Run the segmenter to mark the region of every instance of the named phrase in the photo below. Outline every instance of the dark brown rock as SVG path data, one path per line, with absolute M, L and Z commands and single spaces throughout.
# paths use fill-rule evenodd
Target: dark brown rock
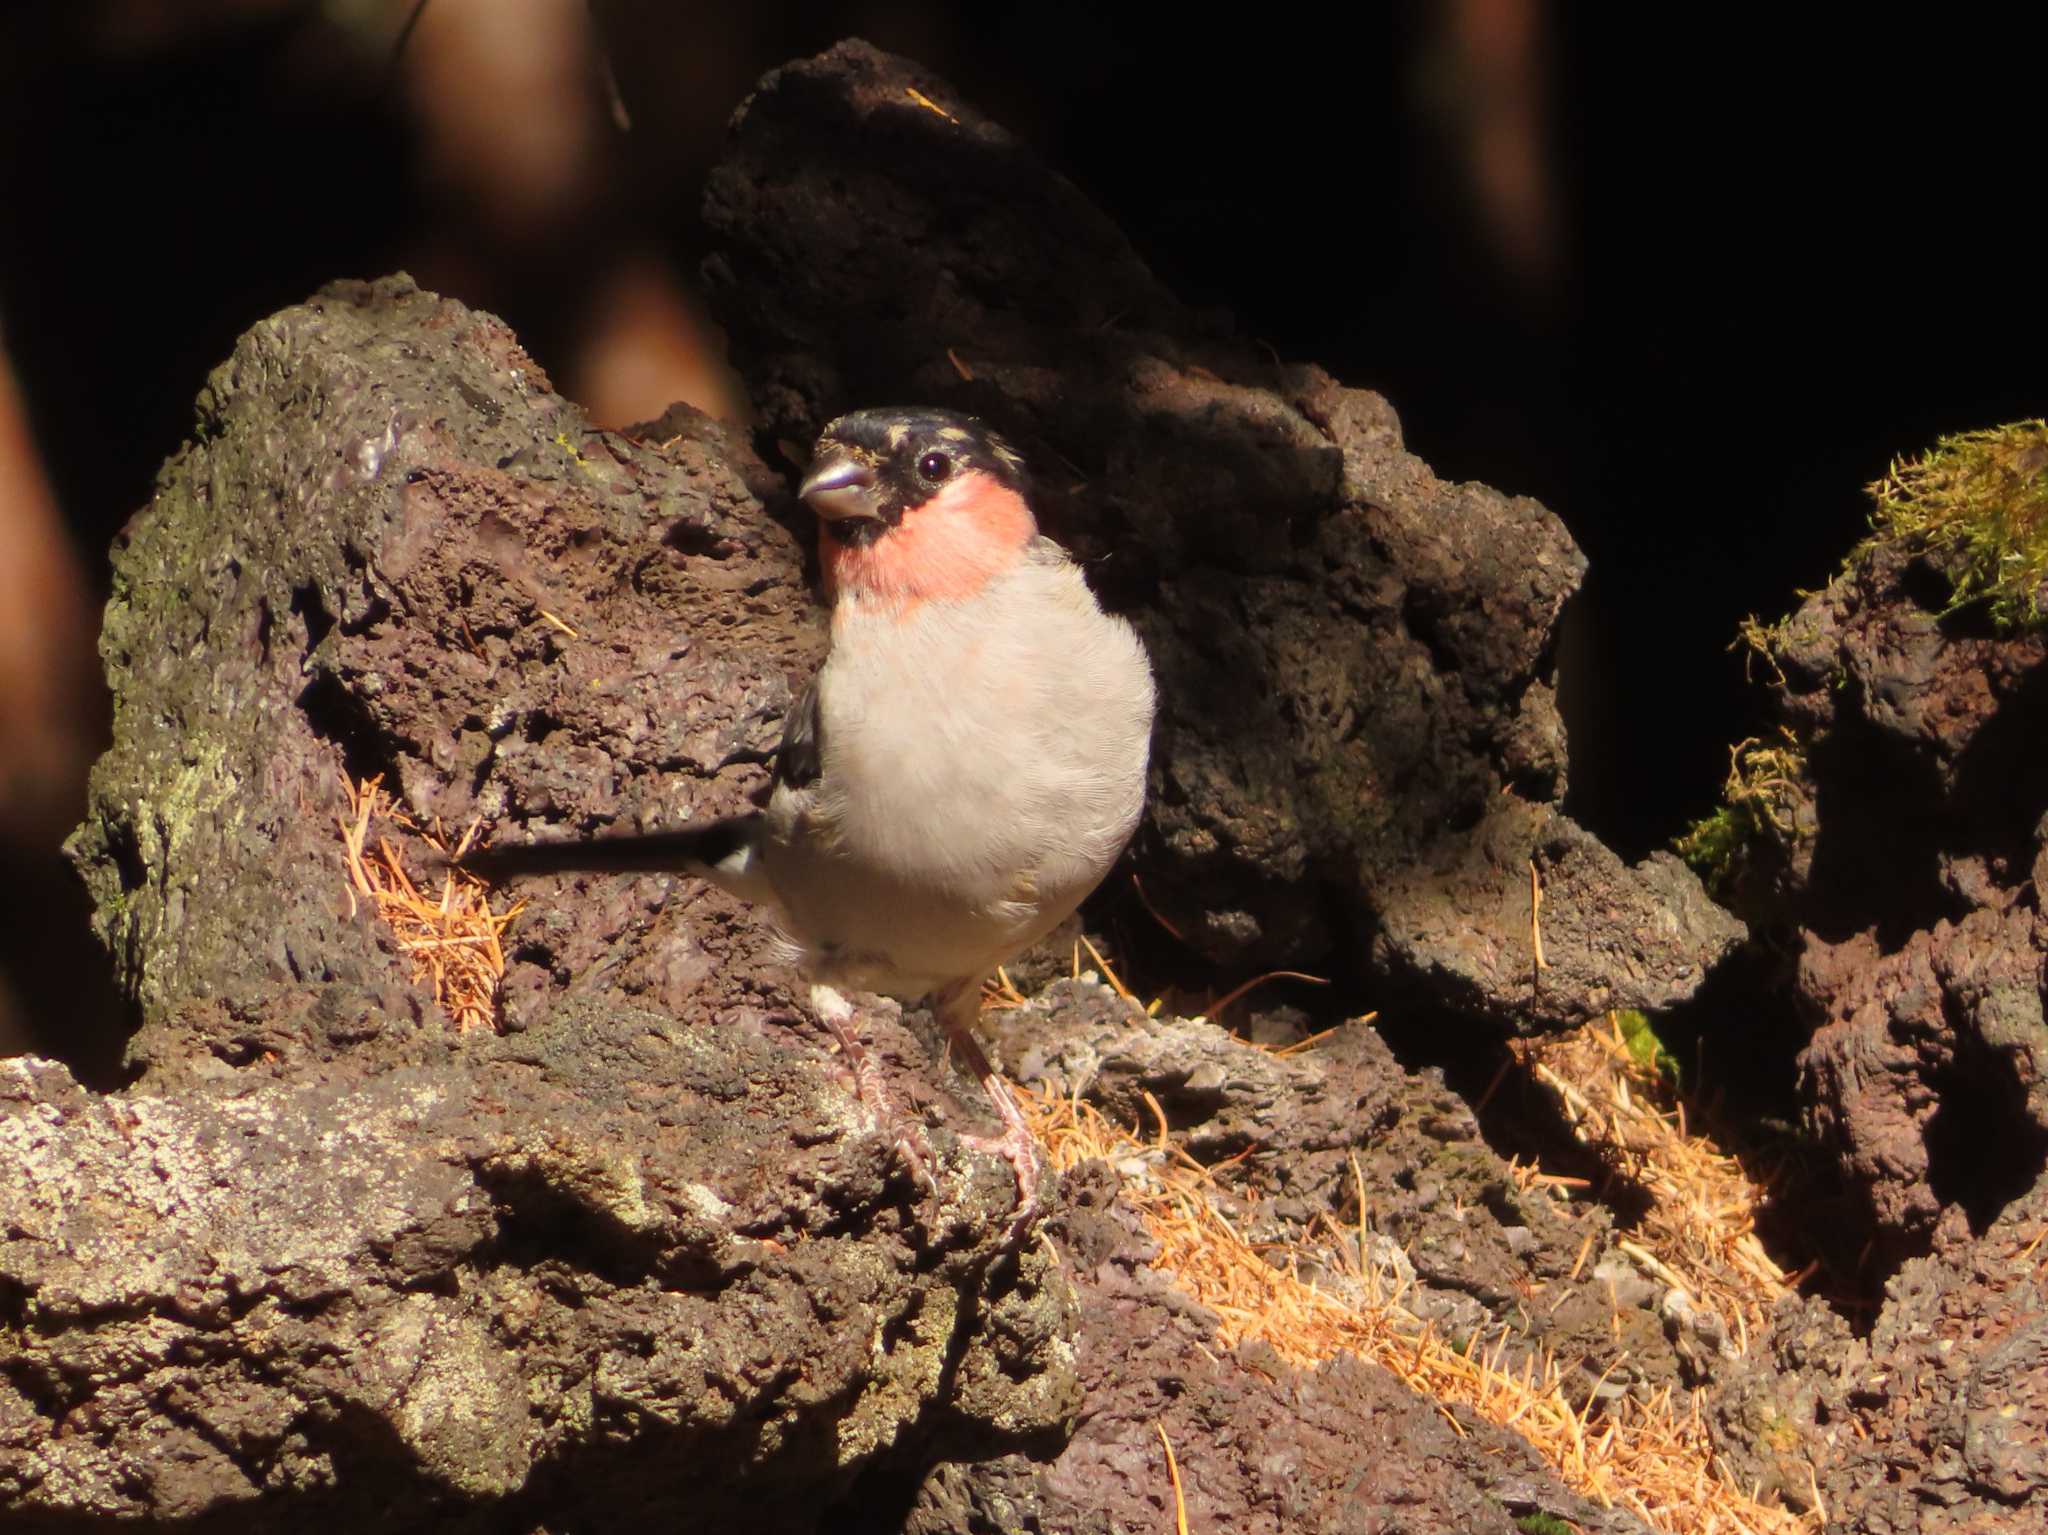
M 1151 1269 L 1109 1182 L 1080 1176 L 1047 1244 L 1004 1252 L 1011 1183 L 1000 1162 L 957 1152 L 949 1127 L 974 1117 L 890 1005 L 861 1019 L 897 1095 L 929 1106 L 943 1191 L 924 1195 L 813 1037 L 765 925 L 700 887 L 648 878 L 536 881 L 512 942 L 504 1035 L 454 1033 L 376 919 L 348 896 L 340 856 L 341 777 L 381 772 L 421 823 L 480 815 L 555 833 L 731 808 L 756 782 L 818 628 L 771 475 L 721 432 L 679 415 L 637 439 L 594 432 L 546 387 L 498 323 L 399 281 L 339 286 L 253 330 L 209 385 L 198 437 L 123 538 L 106 638 L 118 725 L 75 847 L 142 1015 L 131 1089 L 96 1098 L 55 1067 L 17 1061 L 0 1074 L 0 1506 L 11 1529 L 103 1518 L 198 1521 L 218 1530 L 621 1527 L 688 1516 L 815 1529 L 888 1487 L 923 1487 L 912 1522 L 1027 1505 L 1041 1529 L 1089 1529 L 1109 1503 L 1157 1507 L 1154 1420 L 1179 1438 L 1196 1508 L 1305 1528 L 1502 1529 L 1530 1509 L 1633 1532 L 1564 1491 L 1514 1436 L 1444 1417 L 1388 1374 L 1349 1362 L 1303 1372 L 1257 1351 L 1212 1348 L 1216 1325 Z M 1014 1021 L 1040 1080 L 1085 1068 L 1112 1110 L 1158 1090 L 1204 1155 L 1263 1149 L 1251 1187 L 1273 1236 L 1304 1236 L 1371 1180 L 1388 1261 L 1413 1248 L 1418 1316 L 1489 1324 L 1534 1273 L 1563 1274 L 1579 1233 L 1548 1210 L 1515 1223 L 1510 1182 L 1440 1079 L 1406 1075 L 1368 1029 L 1301 1060 L 1251 1052 L 1210 1026 L 1139 1019 L 1102 987 L 1068 982 Z
M 1150 898 L 1206 953 L 1245 964 L 1349 965 L 1356 946 L 1381 975 L 1459 1010 L 1519 1026 L 1573 1023 L 1617 1005 L 1660 1009 L 1688 997 L 1740 928 L 1700 896 L 1690 873 L 1662 859 L 1632 870 L 1562 814 L 1566 748 L 1550 683 L 1556 619 L 1585 566 L 1560 522 L 1532 500 L 1441 481 L 1405 450 L 1387 402 L 1308 367 L 1284 366 L 1166 294 L 1103 215 L 938 80 L 858 42 L 771 73 L 737 116 L 730 152 L 710 181 L 706 215 L 721 239 L 707 273 L 770 433 L 798 444 L 840 409 L 913 398 L 978 412 L 1017 438 L 1039 469 L 1036 497 L 1049 527 L 1089 558 L 1101 588 L 1142 628 L 1162 681 L 1151 812 L 1136 853 Z M 1531 935 L 1531 863 L 1551 882 L 1543 909 L 1548 970 L 1539 975 Z
M 1115 1181 L 1099 1168 L 1097 1177 L 1069 1179 L 1076 1201 L 1061 1243 L 1076 1262 L 1082 1321 L 1077 1342 L 1090 1407 L 1061 1455 L 1049 1464 L 1016 1454 L 974 1466 L 942 1465 L 925 1481 L 904 1529 L 918 1535 L 970 1529 L 1032 1529 L 1106 1535 L 1116 1530 L 1173 1527 L 1175 1506 L 1160 1432 L 1174 1445 L 1190 1529 L 1275 1532 L 1514 1532 L 1518 1517 L 1543 1512 L 1591 1531 L 1639 1535 L 1641 1522 L 1567 1493 L 1521 1440 L 1460 1412 L 1455 1428 L 1440 1411 L 1413 1412 L 1414 1396 L 1392 1374 L 1345 1355 L 1313 1370 L 1291 1366 L 1264 1344 L 1217 1351 L 1214 1321 L 1144 1267 L 1150 1244 L 1106 1198 Z
M 1811 596 L 1771 635 L 1766 666 L 1774 705 L 1808 759 L 1800 794 L 1813 804 L 1811 833 L 1798 839 L 1780 892 L 1792 923 L 1831 941 L 1874 930 L 1890 950 L 1911 932 L 1980 907 L 2001 907 L 2031 885 L 2048 798 L 2039 769 L 2039 744 L 2048 726 L 2048 633 L 1994 633 L 1981 610 L 1948 611 L 1948 581 L 1930 558 L 1889 544 L 1861 549 L 1827 587 Z
M 7 1298 L 0 1400 L 0 1500 L 10 1528 L 39 1515 L 218 1520 L 221 1528 L 425 1528 L 488 1508 L 534 1520 L 628 1521 L 688 1504 L 765 1528 L 811 1528 L 817 1507 L 930 1416 L 991 1414 L 999 1438 L 1053 1431 L 1079 1404 L 1067 1348 L 1065 1283 L 1035 1270 L 966 1309 L 989 1255 L 966 1242 L 938 1252 L 888 1214 L 888 1154 L 849 1130 L 846 1098 L 803 1052 L 744 1025 L 690 1027 L 614 1004 L 566 1004 L 532 1032 L 365 1076 L 331 1065 L 239 1091 L 89 1099 L 54 1068 L 0 1062 L 0 1137 L 12 1172 L 0 1192 L 0 1294 Z
M 1501 1339 L 1511 1368 L 1539 1353 L 1577 1370 L 1587 1389 L 1646 1395 L 1684 1373 L 1659 1307 L 1666 1293 L 1613 1247 L 1613 1221 L 1599 1203 L 1563 1204 L 1519 1188 L 1503 1159 L 1486 1144 L 1473 1111 L 1434 1070 L 1406 1071 L 1368 1023 L 1346 1024 L 1305 1052 L 1283 1056 L 1249 1048 L 1212 1023 L 1172 1018 L 1137 1018 L 1104 987 L 1063 981 L 1026 1009 L 992 1016 L 1019 1075 L 1047 1093 L 1080 1097 L 1150 1142 L 1164 1120 L 1180 1153 L 1230 1170 L 1210 1187 L 1211 1198 L 1245 1241 L 1272 1244 L 1324 1289 L 1364 1300 L 1354 1258 L 1359 1226 L 1408 1316 L 1445 1334 Z
M 1803 1481 L 1829 1515 L 1828 1529 L 1882 1535 L 1903 1530 L 1968 1535 L 2039 1528 L 2048 1479 L 2048 1299 L 2040 1281 L 2038 1253 L 2048 1226 L 2048 1208 L 2038 1187 L 2008 1206 L 1981 1236 L 1960 1219 L 1942 1221 L 1929 1254 L 1906 1261 L 1887 1284 L 1882 1308 L 1868 1337 L 1853 1337 L 1838 1321 L 1828 1324 L 1815 1304 L 1787 1311 L 1769 1343 L 1778 1372 L 1767 1384 L 1754 1379 L 1734 1421 L 1716 1425 L 1732 1463 L 1767 1485 L 1780 1478 L 1790 1492 Z
M 1841 1471 L 1841 1483 L 1868 1490 L 1857 1517 L 1866 1528 L 1883 1529 L 1916 1519 L 1921 1530 L 1989 1531 L 2023 1528 L 2037 1520 L 2048 1493 L 2048 1303 L 2034 1258 L 2045 1223 L 2039 1199 L 2029 1199 L 2026 1215 L 1967 1247 L 1909 1263 L 1890 1287 L 1886 1312 L 1872 1338 L 1867 1368 L 1850 1376 L 1868 1395 L 1859 1419 L 1880 1426 L 1873 1439 L 1850 1447 Z
M 2038 874 L 2048 842 L 2048 779 L 2040 772 L 2040 743 L 2048 738 L 2048 638 L 2036 632 L 1997 633 L 1978 610 L 1950 611 L 1948 579 L 1930 557 L 1887 543 L 1860 548 L 1837 577 L 1769 635 L 1771 696 L 1805 764 L 1796 789 L 1803 813 L 1768 900 L 1798 959 L 1792 990 L 1815 1030 L 1799 1061 L 1811 1122 L 1866 1206 L 1872 1257 L 1884 1269 L 1929 1250 L 1944 1220 L 1980 1233 L 2048 1171 L 2048 1089 L 2043 1088 L 2043 975 L 2048 946 Z
M 925 1198 L 811 1037 L 770 934 L 726 901 L 649 880 L 536 885 L 508 986 L 514 1034 L 457 1036 L 341 876 L 341 777 L 381 771 L 422 823 L 474 814 L 567 829 L 737 805 L 778 733 L 790 672 L 812 665 L 820 638 L 796 543 L 754 495 L 758 467 L 707 432 L 671 431 L 663 447 L 589 430 L 497 322 L 398 281 L 337 287 L 256 327 L 208 384 L 197 437 L 122 538 L 105 639 L 117 728 L 75 848 L 142 1016 L 136 1085 L 113 1099 L 85 1095 L 57 1069 L 13 1063 L 0 1117 L 10 1175 L 0 1193 L 0 1506 L 9 1522 L 115 1515 L 243 1529 L 629 1524 L 677 1508 L 802 1530 L 867 1467 L 963 1437 L 989 1451 L 1056 1438 L 1079 1405 L 1069 1287 L 1043 1248 L 1004 1256 L 1012 1183 L 994 1158 L 944 1156 L 945 1196 Z M 866 1021 L 888 1074 L 929 1081 L 932 1066 L 886 1008 Z
M 1817 1296 L 1781 1301 L 1768 1336 L 1753 1341 L 1749 1355 L 1724 1371 L 1702 1400 L 1719 1458 L 1734 1482 L 1805 1515 L 1858 1502 L 1863 1490 L 1840 1476 L 1831 1447 L 1844 1437 L 1839 1430 L 1860 1371 L 1870 1369 L 1867 1352 L 1844 1318 Z
M 2048 782 L 2040 767 L 2048 729 L 2048 635 L 1995 630 L 1980 609 L 1951 609 L 1951 582 L 1937 558 L 1891 542 L 1859 548 L 1836 578 L 1764 638 L 1766 682 L 1801 769 L 1788 780 L 1780 854 L 1746 893 L 1795 961 L 1787 983 L 1811 1034 L 1798 1058 L 1801 1099 L 1818 1147 L 1855 1203 L 1838 1271 L 1876 1289 L 1867 1336 L 1823 1324 L 1816 1303 L 1786 1309 L 1769 1343 L 1772 1365 L 1734 1378 L 1711 1411 L 1725 1456 L 1746 1476 L 1796 1495 L 1801 1480 L 1843 1532 L 2039 1529 L 2048 1511 L 2048 1364 L 2037 1256 L 2048 1230 L 2048 1022 L 2044 1022 Z
M 1839 1154 L 1850 1183 L 1864 1194 L 1880 1260 L 1928 1250 L 1938 1222 L 1949 1212 L 1979 1230 L 2039 1179 L 2048 1160 L 2048 1029 L 2043 1020 L 2041 948 L 2032 911 L 1980 911 L 1915 934 L 1895 953 L 1883 955 L 1869 934 L 1836 945 L 1810 944 L 1800 971 L 1802 994 L 1826 1009 L 1827 1018 L 1800 1058 L 1816 1127 Z
M 498 323 L 398 280 L 340 285 L 252 330 L 202 396 L 197 434 L 121 541 L 104 645 L 118 718 L 75 849 L 140 1016 L 129 1090 L 96 1099 L 51 1067 L 10 1065 L 0 1099 L 0 1510 L 11 1528 L 120 1516 L 237 1529 L 587 1528 L 727 1517 L 764 1530 L 828 1526 L 890 1487 L 927 1527 L 974 1515 L 1052 1530 L 1102 1528 L 1101 1487 L 1134 1522 L 1162 1508 L 1155 1422 L 1177 1438 L 1197 1509 L 1244 1528 L 1500 1530 L 1527 1511 L 1633 1532 L 1564 1491 L 1515 1436 L 1461 1421 L 1365 1365 L 1295 1370 L 1258 1351 L 1213 1348 L 1214 1324 L 1151 1269 L 1109 1182 L 1077 1175 L 1047 1244 L 1007 1253 L 1008 1173 L 953 1135 L 982 1116 L 888 1005 L 860 1017 L 890 1087 L 932 1124 L 942 1191 L 920 1191 L 822 1049 L 765 925 L 713 892 L 652 877 L 534 881 L 503 991 L 506 1036 L 457 1035 L 341 877 L 342 778 L 378 774 L 417 820 L 556 836 L 721 813 L 759 786 L 792 689 L 823 648 L 796 508 L 746 443 L 684 412 L 631 436 L 592 431 Z M 1464 1013 L 1543 1024 L 1686 996 L 1736 930 L 1665 862 L 1630 869 L 1561 814 L 1565 747 L 1549 685 L 1553 624 L 1584 562 L 1537 504 L 1439 480 L 1406 452 L 1383 400 L 1265 360 L 1171 300 L 1081 197 L 907 66 L 852 45 L 764 82 L 712 191 L 726 303 L 770 428 L 799 439 L 837 406 L 914 397 L 978 409 L 1017 434 L 1042 468 L 1044 513 L 1146 629 L 1168 699 L 1143 857 L 1151 890 L 1213 954 L 1324 959 L 1359 941 L 1384 975 Z M 1618 1390 L 1649 1388 L 1678 1368 L 1647 1287 L 1585 1255 L 1606 1218 L 1522 1200 L 1458 1097 L 1356 1028 L 1307 1060 L 1254 1055 L 1208 1026 L 1135 1020 L 1097 989 L 1071 985 L 1032 1014 L 1027 1072 L 1075 1077 L 1117 1112 L 1157 1098 L 1201 1156 L 1252 1152 L 1233 1213 L 1278 1238 L 1366 1215 L 1430 1321 L 1511 1329 Z M 1534 964 L 1532 867 L 1551 970 Z

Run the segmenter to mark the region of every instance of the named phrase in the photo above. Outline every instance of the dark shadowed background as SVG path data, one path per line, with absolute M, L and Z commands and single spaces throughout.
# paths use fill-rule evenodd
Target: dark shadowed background
M 1733 743 L 1756 723 L 1730 640 L 1745 613 L 1779 614 L 1827 573 L 1864 525 L 1863 484 L 1937 435 L 2048 409 L 2039 239 L 2039 38 L 2003 20 L 1790 20 L 1768 9 L 1695 18 L 1504 0 L 1377 8 L 1259 7 L 1204 27 L 1184 8 L 821 3 L 784 16 L 760 7 L 599 0 L 594 45 L 581 0 L 432 0 L 398 64 L 391 48 L 411 0 L 16 0 L 0 23 L 0 329 L 29 434 L 11 445 L 0 418 L 0 842 L 8 851 L 0 1031 L 61 1051 L 108 1010 L 78 891 L 53 849 L 77 816 L 103 710 L 80 656 L 103 581 L 105 547 L 190 427 L 192 397 L 241 329 L 331 279 L 396 269 L 506 316 L 560 383 L 613 425 L 653 416 L 673 397 L 742 409 L 691 291 L 703 244 L 694 209 L 727 116 L 763 70 L 852 34 L 923 60 L 1074 178 L 1187 300 L 1232 311 L 1249 334 L 1392 398 L 1416 450 L 1442 473 L 1540 497 L 1563 517 L 1593 562 L 1561 659 L 1574 743 L 1572 810 L 1627 855 L 1665 843 L 1713 801 Z M 633 127 L 612 124 L 609 77 Z

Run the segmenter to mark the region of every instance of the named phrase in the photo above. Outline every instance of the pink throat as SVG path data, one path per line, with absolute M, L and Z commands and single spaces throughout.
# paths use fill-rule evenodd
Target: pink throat
M 822 542 L 827 595 L 873 600 L 905 613 L 927 599 L 958 600 L 973 596 L 994 576 L 1014 562 L 1037 531 L 1032 514 L 1018 493 L 978 470 L 961 475 L 920 506 L 907 511 L 900 523 L 863 547 L 844 545 L 828 534 Z

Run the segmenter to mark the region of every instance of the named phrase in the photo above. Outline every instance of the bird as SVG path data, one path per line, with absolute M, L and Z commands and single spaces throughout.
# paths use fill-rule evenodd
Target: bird
M 831 646 L 786 718 L 764 802 L 753 811 L 659 832 L 488 846 L 466 855 L 463 866 L 489 877 L 574 869 L 675 871 L 699 876 L 767 910 L 870 1108 L 896 1118 L 854 1029 L 849 989 L 931 1006 L 951 1045 L 981 1082 L 1003 1131 L 960 1139 L 1006 1159 L 1017 1178 L 1016 1229 L 1036 1215 L 1043 1160 L 1017 1102 L 974 1034 L 984 982 L 1073 913 L 1104 878 L 1135 833 L 1144 805 L 1157 690 L 1146 650 L 1130 622 L 1104 611 L 1075 560 L 1037 527 L 1023 458 L 980 419 L 940 408 L 860 409 L 827 423 L 796 495 L 816 513 Z M 922 1131 L 901 1128 L 895 1143 L 914 1171 L 931 1183 Z

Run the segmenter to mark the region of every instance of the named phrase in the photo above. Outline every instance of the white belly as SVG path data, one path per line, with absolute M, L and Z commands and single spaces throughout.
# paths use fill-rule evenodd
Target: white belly
M 777 791 L 760 853 L 787 931 L 814 977 L 915 1000 L 948 982 L 983 977 L 1062 921 L 1102 879 L 1127 841 L 1142 810 L 1153 698 L 1149 669 L 1130 626 L 1100 612 L 1072 564 L 1056 556 L 1031 559 L 970 604 L 928 602 L 902 617 L 843 604 L 835 615 L 833 649 L 820 679 L 821 777 L 807 789 Z

